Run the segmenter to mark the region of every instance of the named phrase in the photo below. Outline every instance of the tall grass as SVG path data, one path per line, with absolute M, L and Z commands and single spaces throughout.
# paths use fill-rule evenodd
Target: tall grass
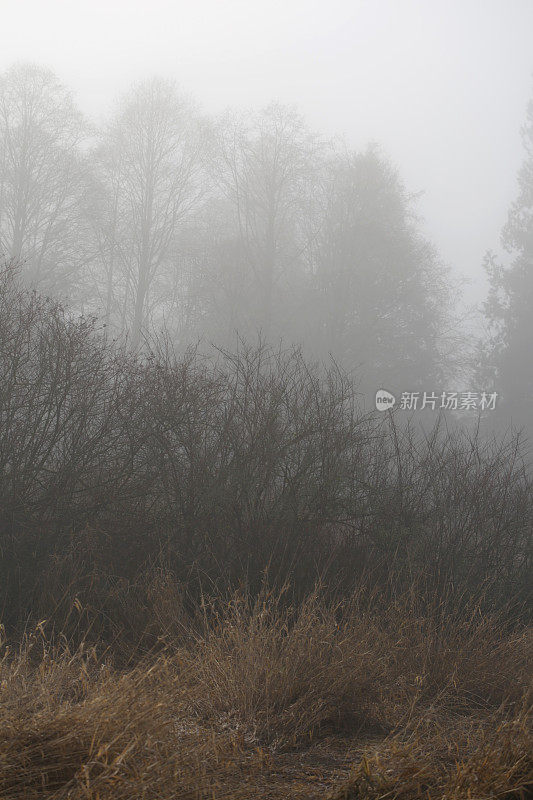
M 359 595 L 334 605 L 315 592 L 298 605 L 286 604 L 282 595 L 266 591 L 258 598 L 243 594 L 207 599 L 188 617 L 178 608 L 178 636 L 167 638 L 165 649 L 125 668 L 113 666 L 111 653 L 101 655 L 93 648 L 49 644 L 44 624 L 28 634 L 14 651 L 4 643 L 0 669 L 0 797 L 5 798 L 127 798 L 259 797 L 290 756 L 295 771 L 304 751 L 314 743 L 329 742 L 331 766 L 327 783 L 332 791 L 337 777 L 335 758 L 341 753 L 336 738 L 357 762 L 362 747 L 375 742 L 336 797 L 386 797 L 389 790 L 404 798 L 493 797 L 532 781 L 531 682 L 532 635 L 530 629 L 512 631 L 478 611 L 450 616 L 445 625 L 428 603 L 414 602 L 413 593 L 398 598 L 383 615 L 383 604 Z M 284 797 L 298 796 L 287 773 Z

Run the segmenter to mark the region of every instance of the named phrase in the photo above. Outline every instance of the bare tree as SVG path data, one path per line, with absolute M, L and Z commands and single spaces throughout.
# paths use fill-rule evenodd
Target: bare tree
M 117 275 L 119 220 L 119 201 L 121 194 L 121 171 L 120 164 L 121 154 L 117 149 L 98 147 L 93 153 L 93 169 L 89 177 L 84 203 L 84 213 L 90 233 L 91 247 L 94 255 L 88 275 L 85 298 L 105 320 L 105 324 L 116 330 L 116 315 L 118 310 L 117 291 Z
M 300 116 L 291 108 L 273 104 L 256 115 L 245 117 L 227 116 L 220 126 L 214 172 L 219 186 L 232 207 L 234 222 L 233 250 L 239 252 L 239 258 L 245 260 L 256 295 L 256 324 L 260 325 L 267 336 L 271 332 L 276 294 L 292 269 L 302 262 L 306 244 L 303 220 L 312 184 L 318 144 Z
M 206 138 L 204 126 L 192 103 L 179 94 L 172 83 L 157 79 L 153 79 L 136 87 L 130 96 L 123 101 L 115 117 L 103 135 L 96 156 L 100 170 L 100 185 L 105 197 L 104 208 L 93 218 L 99 235 L 98 249 L 105 272 L 105 309 L 108 317 L 116 297 L 120 305 L 121 324 L 130 330 L 132 346 L 138 349 L 143 329 L 149 320 L 158 284 L 176 268 L 179 230 L 191 219 L 205 191 L 202 161 Z
M 5 258 L 25 264 L 25 277 L 30 283 L 48 289 L 66 291 L 86 262 L 87 252 L 80 245 L 82 223 L 80 204 L 84 178 L 83 159 L 80 147 L 86 134 L 84 122 L 69 93 L 49 70 L 31 65 L 20 65 L 11 68 L 0 77 L 0 248 Z

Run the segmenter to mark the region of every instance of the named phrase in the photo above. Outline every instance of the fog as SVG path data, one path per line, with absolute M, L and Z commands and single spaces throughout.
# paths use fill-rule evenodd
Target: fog
M 194 95 L 207 112 L 217 112 L 228 106 L 259 108 L 272 100 L 297 105 L 312 126 L 328 135 L 339 134 L 357 148 L 372 140 L 379 142 L 398 166 L 409 190 L 423 193 L 418 204 L 427 231 L 457 276 L 468 282 L 464 288 L 468 305 L 480 300 L 486 287 L 480 264 L 486 249 L 498 246 L 499 233 L 516 190 L 516 174 L 522 158 L 519 131 L 533 83 L 533 5 L 529 0 L 443 1 L 410 0 L 303 2 L 213 0 L 190 2 L 128 0 L 67 2 L 27 0 L 23 3 L 2 0 L 0 70 L 17 60 L 31 60 L 51 67 L 74 91 L 83 110 L 93 117 L 101 116 L 132 81 L 156 74 L 176 79 L 182 89 Z
M 533 797 L 533 581 L 533 0 L 0 0 L 0 797 L 15 800 L 111 800 L 379 798 Z
M 72 313 L 95 313 L 115 338 L 128 338 L 136 351 L 145 337 L 165 332 L 180 349 L 200 340 L 226 346 L 238 335 L 249 341 L 258 335 L 303 346 L 307 356 L 324 360 L 331 356 L 360 380 L 369 397 L 380 387 L 401 391 L 405 384 L 489 388 L 503 396 L 530 392 L 528 380 L 517 379 L 532 333 L 518 299 L 528 296 L 527 279 L 518 292 L 510 276 L 529 264 L 528 225 L 527 142 L 520 137 L 533 91 L 533 5 L 529 2 L 418 2 L 213 2 L 33 2 L 3 2 L 0 73 L 4 75 L 2 109 L 3 174 L 0 199 L 0 243 L 5 261 L 18 262 L 25 284 L 67 301 Z

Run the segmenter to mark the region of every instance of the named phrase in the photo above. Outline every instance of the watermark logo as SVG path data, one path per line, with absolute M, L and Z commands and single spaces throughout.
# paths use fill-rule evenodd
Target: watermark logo
M 375 400 L 376 409 L 379 411 L 386 411 L 393 408 L 396 402 L 395 396 L 389 392 L 383 389 L 379 389 L 376 393 Z
M 431 410 L 476 411 L 481 412 L 495 410 L 498 393 L 464 391 L 466 392 L 434 392 L 419 391 L 415 392 L 402 392 L 398 406 L 400 410 L 414 411 L 427 409 Z M 381 412 L 392 409 L 396 403 L 396 399 L 392 393 L 380 388 L 376 393 L 375 400 L 376 409 Z

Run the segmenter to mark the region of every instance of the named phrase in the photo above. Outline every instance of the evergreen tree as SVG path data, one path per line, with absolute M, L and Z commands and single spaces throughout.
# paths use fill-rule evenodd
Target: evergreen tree
M 345 366 L 356 371 L 367 386 L 376 384 L 407 390 L 438 388 L 444 365 L 440 338 L 444 327 L 449 300 L 445 271 L 432 246 L 419 232 L 412 208 L 412 199 L 406 192 L 394 168 L 383 158 L 374 146 L 360 154 L 345 153 L 337 156 L 331 164 L 325 186 L 324 221 L 316 254 L 317 309 L 315 317 L 321 321 L 319 348 L 330 353 Z
M 518 176 L 518 194 L 509 211 L 507 222 L 502 232 L 501 240 L 503 246 L 512 259 L 509 266 L 504 267 L 491 252 L 485 259 L 485 268 L 489 277 L 490 289 L 484 309 L 489 324 L 490 340 L 484 352 L 483 365 L 484 372 L 492 377 L 494 388 L 501 396 L 500 412 L 514 425 L 533 430 L 533 359 L 531 353 L 533 342 L 533 98 L 528 105 L 527 120 L 522 131 L 526 157 Z

